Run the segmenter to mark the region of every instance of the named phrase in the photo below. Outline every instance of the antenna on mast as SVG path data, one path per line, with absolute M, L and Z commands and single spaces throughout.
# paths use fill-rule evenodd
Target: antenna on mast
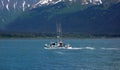
M 59 24 L 56 24 L 57 30 L 57 38 L 60 42 L 61 41 L 62 33 L 62 31 L 61 24 L 57 23 Z

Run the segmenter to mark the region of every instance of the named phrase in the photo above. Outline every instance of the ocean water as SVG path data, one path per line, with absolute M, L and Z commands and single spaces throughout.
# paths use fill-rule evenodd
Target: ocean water
M 16 39 L 1 39 L 0 42 L 0 70 L 120 70 L 120 39 L 118 38 L 115 39 L 64 39 L 64 42 L 70 43 L 75 48 L 71 49 L 67 49 L 61 50 L 63 49 L 55 50 L 48 50 L 43 48 L 45 43 L 47 43 L 51 41 L 54 41 L 54 39 Z

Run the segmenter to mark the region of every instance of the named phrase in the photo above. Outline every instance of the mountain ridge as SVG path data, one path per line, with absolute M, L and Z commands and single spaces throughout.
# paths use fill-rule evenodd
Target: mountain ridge
M 7 26 L 8 30 L 22 32 L 20 31 L 27 32 L 55 32 L 56 28 L 54 27 L 56 27 L 56 23 L 61 23 L 64 31 L 62 32 L 77 32 L 85 34 L 103 34 L 101 33 L 106 34 L 120 34 L 120 27 L 119 29 L 120 22 L 119 24 L 120 20 L 119 21 L 120 17 L 120 13 L 119 15 L 120 10 L 117 8 L 120 8 L 120 3 L 116 4 L 112 6 L 106 10 L 103 5 L 96 6 L 92 6 L 84 10 L 81 10 L 73 13 L 69 13 L 59 14 L 53 15 L 54 13 L 48 12 L 52 9 L 50 8 L 54 8 L 55 6 L 50 7 L 50 6 L 45 9 L 44 7 L 42 10 L 44 9 L 44 12 L 40 10 L 42 8 L 32 10 L 30 14 L 28 14 L 32 17 L 29 17 L 29 16 L 23 19 L 23 17 L 19 18 L 14 22 Z M 51 16 L 52 13 L 52 15 L 52 17 L 49 20 L 48 16 Z M 60 7 L 63 8 L 64 8 L 64 6 Z M 55 10 L 56 12 L 56 9 Z M 35 12 L 36 11 L 38 12 Z M 41 13 L 42 12 L 44 13 Z
M 6 24 L 5 27 L 3 23 L 0 23 L 1 26 L 0 27 L 1 31 L 6 31 L 15 32 L 13 31 L 23 32 L 21 31 L 28 32 L 32 31 L 35 32 L 39 32 L 43 31 L 44 32 L 48 32 L 50 31 L 55 32 L 55 27 L 56 23 L 61 23 L 63 24 L 63 28 L 65 31 L 66 32 L 70 32 L 70 31 L 74 32 L 89 33 L 104 33 L 98 25 L 103 25 L 100 27 L 105 28 L 104 25 L 107 26 L 108 26 L 107 31 L 109 30 L 113 30 L 108 32 L 108 33 L 112 32 L 117 33 L 119 33 L 119 29 L 118 26 L 120 21 L 118 20 L 119 18 L 119 0 L 112 0 L 105 2 L 105 0 L 102 0 L 102 4 L 99 4 L 99 3 L 95 5 L 87 4 L 88 3 L 83 4 L 80 2 L 72 3 L 64 2 L 60 2 L 56 4 L 50 4 L 46 6 L 46 5 L 41 6 L 33 9 L 27 10 L 24 12 L 20 11 L 15 13 L 14 18 L 13 16 L 12 18 L 13 14 L 8 17 L 11 17 L 9 21 L 8 20 Z M 73 26 L 76 28 L 73 31 L 70 29 L 72 25 Z M 89 0 L 81 0 L 82 1 L 90 2 L 89 1 Z M 4 21 L 6 20 L 2 18 L 0 17 L 2 21 Z M 107 17 L 108 19 L 109 17 L 109 21 L 105 21 Z M 114 19 L 115 20 L 117 24 L 112 24 L 114 23 Z M 110 26 L 106 24 L 111 23 Z M 94 29 L 98 29 L 96 28 L 100 29 L 95 31 Z M 76 0 L 76 1 L 80 1 L 80 0 Z M 18 13 L 18 15 L 15 14 Z M 7 21 L 8 18 L 6 18 Z M 69 20 L 64 20 L 67 19 Z M 48 25 L 50 26 L 45 26 Z M 114 27 L 111 26 L 113 25 Z M 79 29 L 82 28 L 84 29 Z M 108 4 L 105 4 L 106 3 Z M 4 12 L 3 13 L 4 15 Z M 113 18 L 110 18 L 111 17 Z M 65 27 L 66 26 L 68 27 Z

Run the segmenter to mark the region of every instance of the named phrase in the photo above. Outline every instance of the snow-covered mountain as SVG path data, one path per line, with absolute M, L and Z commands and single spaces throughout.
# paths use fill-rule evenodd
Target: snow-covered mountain
M 68 2 L 73 3 L 74 2 L 78 2 L 83 5 L 88 4 L 92 4 L 97 5 L 102 4 L 102 0 L 0 0 L 0 10 L 1 10 L 5 9 L 9 11 L 13 10 L 20 9 L 23 11 L 25 11 L 25 9 L 28 9 L 29 7 L 29 9 L 38 7 L 44 5 L 55 4 L 61 2 Z
M 112 3 L 116 3 L 120 2 L 120 0 L 0 0 L 0 30 L 1 28 L 4 29 L 6 25 L 13 21 L 19 16 L 26 11 L 33 10 L 31 9 L 38 8 L 44 6 L 54 5 L 60 3 L 65 3 L 68 8 L 69 8 L 69 6 L 74 4 L 75 5 L 80 7 L 83 6 L 83 7 L 87 5 L 87 6 L 90 5 L 90 6 L 93 5 L 98 5 L 105 4 L 105 6 L 110 6 L 108 5 Z M 73 8 L 75 7 L 70 6 Z M 64 12 L 65 12 L 65 11 L 63 8 Z M 72 9 L 73 11 L 75 10 L 73 9 Z
M 6 28 L 3 30 L 6 30 L 8 32 L 34 32 L 38 33 L 39 32 L 43 33 L 46 32 L 46 33 L 51 32 L 56 32 L 55 29 L 56 31 L 55 27 L 56 23 L 61 23 L 64 30 L 64 32 L 75 32 L 83 34 L 105 34 L 109 35 L 119 34 L 120 36 L 120 12 L 120 3 L 119 3 L 112 5 L 108 8 L 107 8 L 102 5 L 90 6 L 88 5 L 86 9 L 84 6 L 80 7 L 82 5 L 75 5 L 76 3 L 71 6 L 67 7 L 65 3 L 56 3 L 58 4 L 47 6 L 41 7 L 33 9 L 29 11 L 25 11 L 25 13 L 21 15 L 16 19 L 12 22 L 8 24 Z
M 89 4 L 98 5 L 102 4 L 102 1 L 100 0 L 0 0 L 0 29 L 1 27 L 4 28 L 3 26 L 7 24 L 17 18 L 17 16 L 18 16 L 22 13 L 28 10 L 29 10 L 39 7 L 51 5 L 58 4 L 56 3 L 63 2 L 69 4 L 74 3 L 75 5 L 75 3 L 83 5 Z
M 78 3 L 82 5 L 87 5 L 88 4 L 95 5 L 99 5 L 104 3 L 119 2 L 120 2 L 120 0 L 0 0 L 0 11 L 4 9 L 6 9 L 8 11 L 14 10 L 18 9 L 24 11 L 27 9 L 30 9 L 45 5 L 56 4 L 60 2 L 65 2 L 74 3 Z

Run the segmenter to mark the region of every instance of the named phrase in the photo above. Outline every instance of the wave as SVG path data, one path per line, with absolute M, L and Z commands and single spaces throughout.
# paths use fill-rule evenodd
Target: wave
M 120 48 L 100 48 L 103 50 L 120 50 Z
M 92 47 L 85 47 L 85 49 L 94 50 L 96 48 Z
M 61 52 L 56 52 L 57 54 L 61 54 L 61 55 L 65 53 Z

